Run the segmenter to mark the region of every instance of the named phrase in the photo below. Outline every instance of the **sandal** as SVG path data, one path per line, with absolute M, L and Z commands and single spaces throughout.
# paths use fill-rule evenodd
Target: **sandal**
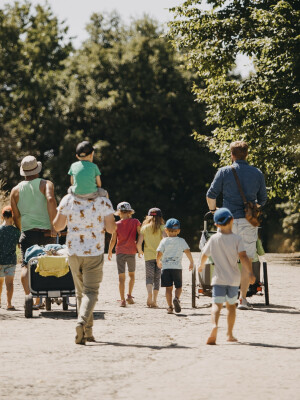
M 167 313 L 169 314 L 173 314 L 173 308 L 171 305 L 169 308 L 168 306 Z
M 7 307 L 6 310 L 10 311 L 14 311 L 17 309 L 13 306 L 9 306 L 11 307 Z
M 128 294 L 127 297 L 126 301 L 127 301 L 128 304 L 134 304 L 134 299 L 133 301 L 134 297 Z
M 120 308 L 121 307 L 126 307 L 126 300 L 121 300 Z

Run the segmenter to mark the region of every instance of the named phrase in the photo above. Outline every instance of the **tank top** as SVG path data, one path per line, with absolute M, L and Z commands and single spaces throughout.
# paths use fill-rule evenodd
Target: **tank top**
M 51 225 L 48 213 L 47 206 L 47 202 L 46 197 L 42 194 L 40 190 L 40 186 L 41 178 L 37 178 L 30 181 L 24 181 L 20 182 L 18 186 L 19 192 L 19 200 L 17 206 L 21 215 L 21 221 L 22 231 L 25 231 L 36 228 L 41 229 L 51 229 Z

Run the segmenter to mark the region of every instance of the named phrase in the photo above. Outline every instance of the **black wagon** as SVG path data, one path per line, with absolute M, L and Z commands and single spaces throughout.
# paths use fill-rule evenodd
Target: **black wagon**
M 70 303 L 69 298 L 71 297 L 75 297 L 75 289 L 72 275 L 69 267 L 68 273 L 60 277 L 52 276 L 43 276 L 36 272 L 36 268 L 40 257 L 33 257 L 28 263 L 28 277 L 30 294 L 25 296 L 25 318 L 32 318 L 33 314 L 33 298 L 45 299 L 45 306 L 47 311 L 51 310 L 52 303 L 62 304 L 63 310 L 68 310 L 69 306 L 75 307 L 77 313 L 76 300 L 75 298 L 74 304 Z

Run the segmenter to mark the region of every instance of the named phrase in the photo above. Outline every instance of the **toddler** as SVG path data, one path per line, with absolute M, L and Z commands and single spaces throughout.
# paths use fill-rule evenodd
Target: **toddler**
M 68 173 L 71 177 L 71 187 L 68 192 L 79 196 L 88 198 L 94 195 L 94 198 L 96 195 L 103 196 L 107 196 L 107 192 L 101 188 L 101 179 L 100 177 L 101 173 L 97 165 L 93 161 L 94 153 L 94 149 L 92 145 L 87 141 L 83 141 L 77 145 L 76 150 L 76 156 L 79 161 L 72 164 L 70 168 Z
M 182 264 L 181 264 L 183 253 L 184 251 L 190 262 L 189 270 L 193 270 L 193 259 L 189 247 L 184 239 L 177 236 L 180 234 L 180 223 L 176 218 L 171 218 L 166 222 L 165 229 L 167 237 L 162 239 L 157 249 L 157 266 L 162 269 L 161 282 L 161 286 L 166 288 L 166 298 L 168 306 L 167 312 L 170 314 L 173 313 L 172 299 L 173 283 L 175 287 L 175 296 L 173 302 L 176 314 L 181 311 L 180 298 L 182 291 Z
M 13 283 L 16 267 L 17 260 L 16 253 L 16 247 L 19 242 L 20 235 L 20 231 L 13 225 L 13 221 L 12 208 L 9 206 L 7 206 L 2 209 L 2 218 L 3 222 L 0 228 L 0 305 L 1 303 L 1 297 L 3 284 L 5 279 L 6 288 L 7 292 L 7 310 L 15 310 L 15 307 L 11 304 L 13 293 Z

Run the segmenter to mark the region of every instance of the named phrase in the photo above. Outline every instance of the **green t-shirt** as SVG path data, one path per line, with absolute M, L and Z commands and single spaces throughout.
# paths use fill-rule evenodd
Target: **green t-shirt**
M 11 265 L 11 264 L 15 265 L 17 261 L 16 256 L 16 245 L 19 243 L 20 233 L 19 229 L 11 225 L 1 225 L 0 228 L 0 265 Z
M 144 255 L 145 261 L 151 260 L 155 260 L 156 258 L 157 252 L 156 250 L 162 238 L 162 233 L 165 227 L 164 225 L 161 225 L 159 230 L 158 230 L 154 233 L 153 234 L 153 229 L 151 225 L 149 224 L 142 227 L 140 233 L 143 234 L 144 238 Z
M 68 174 L 73 176 L 74 182 L 72 188 L 74 193 L 80 195 L 87 194 L 97 192 L 96 176 L 100 176 L 101 174 L 97 165 L 89 161 L 79 161 L 72 164 L 69 170 Z

